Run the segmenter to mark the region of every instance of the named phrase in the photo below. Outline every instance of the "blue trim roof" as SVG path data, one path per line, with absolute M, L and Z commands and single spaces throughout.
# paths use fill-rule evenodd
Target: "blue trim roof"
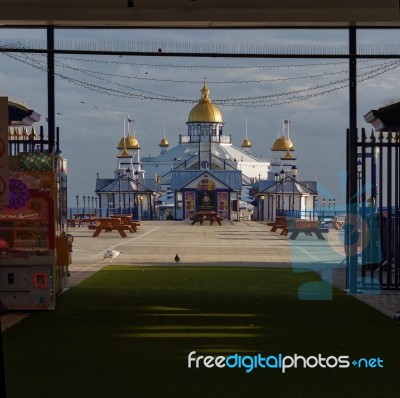
M 208 174 L 212 176 L 218 180 L 232 190 L 238 191 L 242 189 L 242 172 L 237 170 L 228 171 L 226 170 L 194 170 L 192 171 L 188 170 L 183 171 L 171 171 L 171 190 L 173 191 L 183 189 L 187 185 L 200 176 L 204 174 Z

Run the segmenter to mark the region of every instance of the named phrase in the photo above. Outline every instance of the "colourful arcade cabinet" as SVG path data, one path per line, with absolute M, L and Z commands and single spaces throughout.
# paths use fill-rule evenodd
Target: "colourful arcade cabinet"
M 0 99 L 0 302 L 7 310 L 51 310 L 55 308 L 56 295 L 67 286 L 68 267 L 71 261 L 71 251 L 72 243 L 67 233 L 66 170 L 66 161 L 56 153 L 49 153 L 46 149 L 47 142 L 43 137 L 43 131 L 38 138 L 33 128 L 29 135 L 26 125 L 22 128 L 13 126 L 10 117 L 10 108 L 5 112 L 7 101 L 4 97 Z

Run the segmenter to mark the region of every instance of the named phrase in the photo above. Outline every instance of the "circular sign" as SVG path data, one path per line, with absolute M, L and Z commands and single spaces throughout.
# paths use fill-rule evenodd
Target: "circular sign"
M 28 201 L 30 197 L 29 191 L 26 185 L 20 181 L 15 179 L 10 179 L 9 190 L 10 199 L 9 202 L 10 202 L 9 206 L 12 208 L 16 209 L 24 206 Z

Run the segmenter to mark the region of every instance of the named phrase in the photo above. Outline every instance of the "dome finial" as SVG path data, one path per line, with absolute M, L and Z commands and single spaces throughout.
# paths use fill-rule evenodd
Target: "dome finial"
M 169 146 L 169 145 L 168 141 L 165 136 L 166 135 L 165 132 L 166 131 L 165 122 L 163 118 L 163 128 L 164 128 L 163 132 L 163 136 L 162 140 L 161 140 L 159 145 L 161 148 L 165 148 Z
M 246 125 L 245 138 L 242 143 L 242 148 L 251 148 L 251 143 L 249 139 L 248 138 L 247 120 L 246 118 Z
M 209 95 L 210 91 L 207 86 L 206 83 L 206 79 L 204 76 L 203 83 L 203 88 L 201 90 L 202 95 L 201 96 L 201 102 L 210 102 L 210 100 Z

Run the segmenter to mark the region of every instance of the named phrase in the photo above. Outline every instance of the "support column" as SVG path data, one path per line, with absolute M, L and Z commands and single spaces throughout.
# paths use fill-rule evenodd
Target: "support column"
M 348 226 L 346 229 L 346 251 L 347 287 L 350 294 L 357 294 L 357 252 L 358 248 L 357 213 L 357 36 L 356 38 L 357 31 L 355 26 L 349 27 L 349 128 L 347 140 L 347 182 L 346 213 Z
M 48 108 L 48 144 L 49 152 L 54 152 L 55 142 L 55 91 L 54 68 L 54 26 L 48 26 L 47 29 L 47 74 Z

